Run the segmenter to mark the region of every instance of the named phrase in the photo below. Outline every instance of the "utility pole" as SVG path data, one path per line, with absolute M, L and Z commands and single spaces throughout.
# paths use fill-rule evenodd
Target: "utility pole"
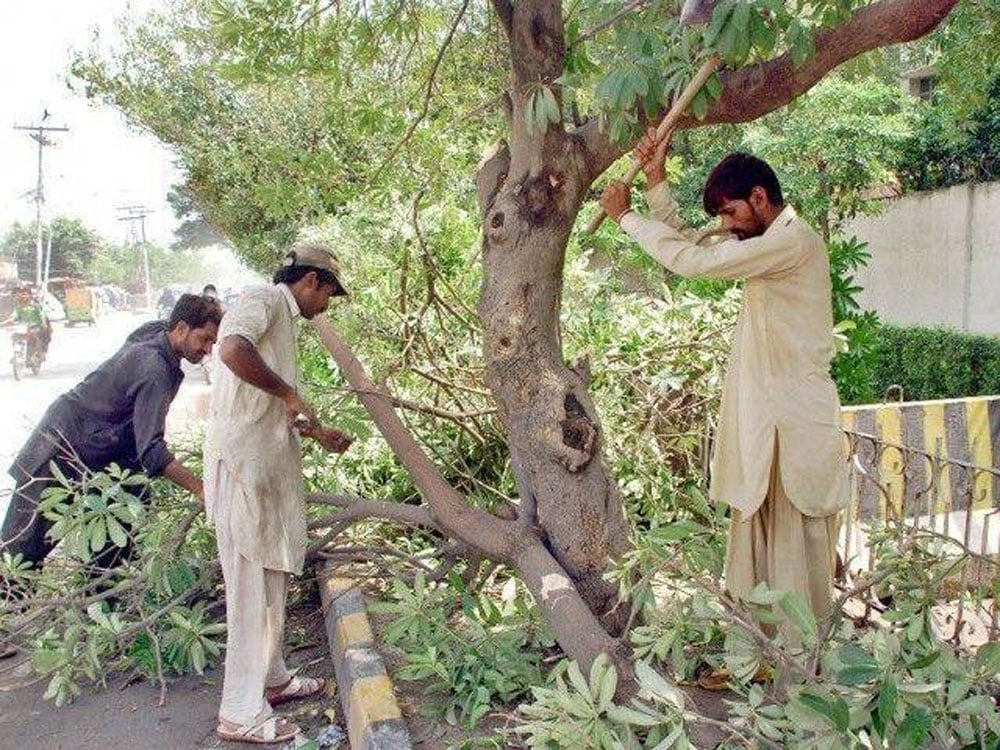
M 152 309 L 149 259 L 145 228 L 145 217 L 152 212 L 143 205 L 128 205 L 116 207 L 123 215 L 117 220 L 129 222 L 130 237 L 132 246 L 141 250 L 140 261 L 144 284 L 144 289 L 147 309 Z
M 36 266 L 35 281 L 40 288 L 44 280 L 47 286 L 47 276 L 43 277 L 43 266 L 46 265 L 43 258 L 42 210 L 45 199 L 44 190 L 43 167 L 43 151 L 45 146 L 53 145 L 53 141 L 49 140 L 46 134 L 50 132 L 68 132 L 69 127 L 57 127 L 38 124 L 39 125 L 15 125 L 13 129 L 28 131 L 31 138 L 37 142 L 38 146 L 37 169 L 37 184 L 35 192 L 36 216 Z M 44 122 L 51 114 L 45 109 L 41 121 Z

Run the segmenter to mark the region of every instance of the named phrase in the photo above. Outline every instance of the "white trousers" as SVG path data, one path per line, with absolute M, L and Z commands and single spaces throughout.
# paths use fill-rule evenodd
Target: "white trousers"
M 205 486 L 206 496 L 211 495 L 219 556 L 225 583 L 227 610 L 227 639 L 225 673 L 219 717 L 239 725 L 250 725 L 274 713 L 264 696 L 265 688 L 285 684 L 291 677 L 282 655 L 285 613 L 289 573 L 268 569 L 237 551 L 230 530 L 228 509 L 237 506 L 231 501 L 232 493 L 243 491 L 221 462 L 212 467 L 206 467 Z

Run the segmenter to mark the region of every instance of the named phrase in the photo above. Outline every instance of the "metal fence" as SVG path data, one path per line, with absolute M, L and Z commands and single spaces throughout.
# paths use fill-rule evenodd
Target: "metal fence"
M 1000 467 L 993 464 L 993 429 L 984 433 L 991 446 L 987 454 L 977 442 L 983 433 L 963 429 L 972 439 L 961 447 L 943 424 L 928 449 L 926 443 L 916 446 L 888 439 L 883 429 L 869 432 L 845 428 L 848 443 L 852 497 L 841 528 L 840 551 L 848 575 L 871 569 L 873 563 L 868 532 L 872 528 L 891 529 L 902 545 L 909 534 L 931 534 L 951 540 L 949 546 L 970 558 L 970 564 L 961 565 L 959 579 L 949 587 L 954 598 L 942 605 L 945 610 L 937 629 L 946 637 L 957 642 L 995 640 L 1000 636 L 997 607 L 992 596 L 969 597 L 966 592 L 991 588 L 997 579 L 996 557 L 1000 547 Z M 897 424 L 904 424 L 906 404 L 896 405 Z M 935 404 L 922 412 L 943 416 L 944 409 Z M 980 462 L 957 458 L 955 454 L 991 460 Z M 870 408 L 884 410 L 882 416 L 892 412 L 892 405 Z M 876 427 L 882 427 L 883 419 L 876 419 Z

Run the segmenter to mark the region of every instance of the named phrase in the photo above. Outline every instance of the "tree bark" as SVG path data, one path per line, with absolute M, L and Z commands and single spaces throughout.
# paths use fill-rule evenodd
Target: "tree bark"
M 487 379 L 507 431 L 513 467 L 522 497 L 522 523 L 540 528 L 547 549 L 559 561 L 592 611 L 601 616 L 611 633 L 620 631 L 615 587 L 602 579 L 611 558 L 627 549 L 628 532 L 618 489 L 601 453 L 602 427 L 587 390 L 587 376 L 567 366 L 563 359 L 559 319 L 565 250 L 571 227 L 592 177 L 581 143 L 555 122 L 540 132 L 527 124 L 524 114 L 539 86 L 547 86 L 558 96 L 557 78 L 562 72 L 564 45 L 560 5 L 550 0 L 520 0 L 508 9 L 512 67 L 510 94 L 512 106 L 510 148 L 501 147 L 484 162 L 477 179 L 484 230 L 483 243 L 484 282 L 478 310 L 483 323 Z
M 628 647 L 608 634 L 564 569 L 542 542 L 535 528 L 516 521 L 505 520 L 473 507 L 448 484 L 393 410 L 393 398 L 371 380 L 358 360 L 324 317 L 313 320 L 314 329 L 397 457 L 410 474 L 426 502 L 435 526 L 446 534 L 482 555 L 512 567 L 529 590 L 564 652 L 587 670 L 602 652 L 610 657 L 622 679 L 619 696 L 626 699 L 634 690 Z M 414 522 L 421 523 L 420 514 L 398 514 Z

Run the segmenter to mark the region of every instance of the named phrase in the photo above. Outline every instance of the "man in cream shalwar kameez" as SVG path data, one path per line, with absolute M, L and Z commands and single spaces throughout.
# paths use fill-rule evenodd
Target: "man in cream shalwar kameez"
M 619 182 L 610 186 L 601 200 L 608 214 L 656 260 L 675 273 L 692 278 L 745 279 L 744 296 L 726 376 L 712 462 L 710 498 L 731 505 L 732 517 L 726 564 L 726 585 L 732 596 L 742 596 L 763 580 L 771 588 L 803 593 L 818 621 L 830 616 L 839 510 L 846 504 L 848 488 L 838 394 L 829 372 L 833 349 L 831 287 L 827 250 L 821 238 L 782 199 L 777 180 L 767 164 L 746 155 L 732 155 L 717 166 L 706 187 L 706 205 L 737 238 L 709 240 L 684 228 L 662 175 L 666 146 L 657 147 L 648 133 L 637 150 L 648 177 L 651 220 L 642 217 L 630 209 L 628 189 Z M 753 180 L 761 166 L 769 177 Z M 760 186 L 773 179 L 769 190 Z
M 320 426 L 310 408 L 300 397 L 294 320 L 299 316 L 310 318 L 326 309 L 331 294 L 343 294 L 332 254 L 318 246 L 303 246 L 290 251 L 272 286 L 253 287 L 224 316 L 219 332 L 220 358 L 225 366 L 217 368 L 204 449 L 206 513 L 216 532 L 227 597 L 227 645 L 225 677 L 217 733 L 224 740 L 264 743 L 288 741 L 299 730 L 294 724 L 273 714 L 272 705 L 315 694 L 324 688 L 322 680 L 291 675 L 282 656 L 285 608 L 289 576 L 302 572 L 306 543 L 306 528 L 299 433 L 313 437 L 330 450 L 343 451 L 350 442 L 337 432 Z M 296 429 L 289 418 L 301 414 L 307 419 Z

